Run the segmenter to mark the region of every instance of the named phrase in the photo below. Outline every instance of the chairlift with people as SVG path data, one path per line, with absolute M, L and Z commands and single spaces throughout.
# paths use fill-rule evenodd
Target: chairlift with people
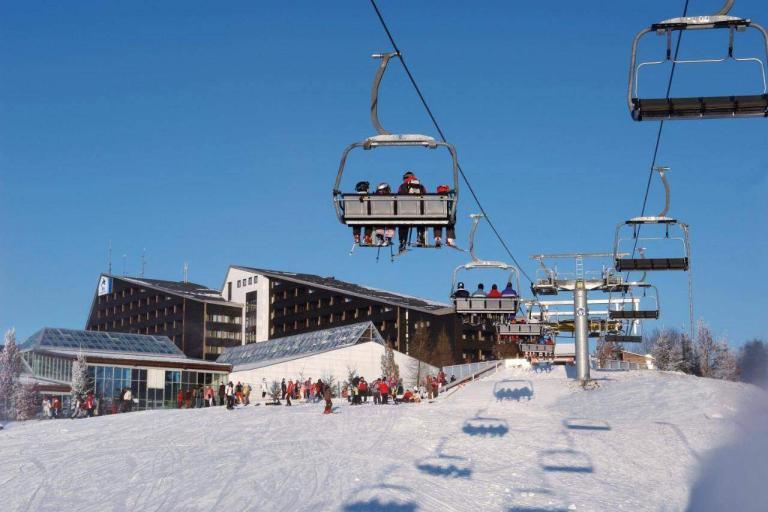
M 470 231 L 469 242 L 469 251 L 472 261 L 456 268 L 453 273 L 451 292 L 451 299 L 453 300 L 455 312 L 471 323 L 490 321 L 495 324 L 513 318 L 518 311 L 520 300 L 517 290 L 519 290 L 519 271 L 517 267 L 503 262 L 478 259 L 474 251 L 474 239 L 479 222 L 484 216 L 480 214 L 472 214 L 473 225 Z M 498 290 L 494 297 L 470 294 L 469 290 L 465 289 L 463 283 L 458 281 L 459 271 L 469 271 L 474 269 L 493 270 L 500 270 L 508 272 L 505 291 Z
M 748 19 L 728 15 L 735 0 L 728 0 L 719 12 L 710 16 L 693 16 L 673 18 L 656 23 L 642 30 L 635 36 L 632 47 L 628 92 L 628 103 L 632 118 L 636 121 L 655 120 L 730 118 L 755 117 L 768 117 L 768 91 L 765 66 L 768 61 L 768 33 L 764 27 Z M 641 97 L 639 90 L 639 74 L 645 68 L 669 63 L 678 64 L 705 64 L 722 63 L 727 61 L 756 64 L 759 68 L 762 80 L 760 93 L 748 95 L 678 97 L 651 98 Z M 700 59 L 679 59 L 673 53 L 672 36 L 676 31 L 726 29 L 729 37 L 727 53 L 724 57 Z M 761 34 L 765 49 L 765 57 L 737 57 L 734 50 L 736 32 L 744 32 L 752 28 Z M 664 59 L 637 63 L 638 46 L 641 39 L 651 32 L 666 37 L 666 54 Z
M 398 255 L 406 251 L 408 247 L 438 248 L 443 245 L 441 236 L 443 227 L 447 228 L 446 246 L 453 246 L 459 186 L 459 177 L 457 153 L 453 145 L 426 135 L 416 134 L 394 134 L 383 128 L 378 118 L 378 92 L 380 83 L 391 58 L 400 55 L 396 52 L 372 55 L 381 61 L 372 84 L 370 117 L 377 134 L 347 146 L 343 152 L 333 189 L 333 200 L 335 211 L 340 222 L 353 228 L 355 241 L 352 250 L 357 246 L 378 248 L 392 246 L 392 240 L 395 229 L 400 236 Z M 369 187 L 362 187 L 367 182 L 360 182 L 354 193 L 341 191 L 343 176 L 348 156 L 353 149 L 372 150 L 378 148 L 399 148 L 404 147 L 422 147 L 429 149 L 446 148 L 451 156 L 452 164 L 451 169 L 452 185 L 440 185 L 436 192 L 428 192 L 423 188 L 414 188 L 408 193 L 397 193 L 391 189 L 371 191 Z M 425 232 L 427 228 L 435 229 L 435 243 L 427 243 Z M 415 228 L 418 234 L 416 242 L 411 244 L 411 234 Z M 374 231 L 378 236 L 374 239 Z

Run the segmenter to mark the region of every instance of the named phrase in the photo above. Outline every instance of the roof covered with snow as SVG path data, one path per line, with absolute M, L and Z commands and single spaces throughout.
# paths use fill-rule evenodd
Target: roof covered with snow
M 272 278 L 284 280 L 355 296 L 406 308 L 428 312 L 434 314 L 446 314 L 453 313 L 453 307 L 449 304 L 422 298 L 392 292 L 364 286 L 339 280 L 332 276 L 325 277 L 309 274 L 270 270 L 244 266 L 232 266 L 232 268 L 249 271 Z
M 220 290 L 213 290 L 203 285 L 189 282 L 161 280 L 157 279 L 141 278 L 103 274 L 105 276 L 118 280 L 170 294 L 177 295 L 190 299 L 205 302 L 211 302 L 236 306 L 237 304 L 225 301 L 222 296 Z
M 384 340 L 371 321 L 294 335 L 226 349 L 216 362 L 231 364 L 234 371 L 258 368 L 355 345 L 359 343 L 373 342 L 385 345 Z
M 160 336 L 67 329 L 45 327 L 33 334 L 19 346 L 22 351 L 35 350 L 50 350 L 72 352 L 99 353 L 104 354 L 113 353 L 159 356 L 186 359 L 186 355 L 166 336 Z

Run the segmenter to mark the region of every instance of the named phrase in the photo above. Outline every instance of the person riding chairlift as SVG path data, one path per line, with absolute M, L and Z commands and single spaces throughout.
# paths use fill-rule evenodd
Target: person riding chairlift
M 369 195 L 369 182 L 365 181 L 361 181 L 356 184 L 355 189 L 356 193 L 363 195 Z M 372 245 L 372 238 L 371 231 L 372 231 L 370 227 L 365 227 L 364 232 L 364 245 Z M 361 226 L 353 226 L 353 233 L 354 243 L 359 245 L 360 243 Z
M 420 182 L 413 172 L 407 170 L 403 175 L 403 181 L 398 189 L 398 194 L 402 195 L 417 194 L 422 195 L 427 193 L 426 189 Z M 402 252 L 406 250 L 408 231 L 408 227 L 398 227 L 399 243 L 399 251 Z M 422 247 L 425 245 L 425 226 L 417 226 L 417 234 L 416 247 Z
M 383 227 L 375 227 L 376 241 L 376 245 L 381 246 L 388 246 L 392 244 L 392 240 L 394 236 L 394 228 L 390 226 Z M 388 183 L 382 182 L 377 187 L 375 194 L 378 195 L 391 195 L 391 188 Z
M 446 245 L 450 247 L 455 247 L 455 225 L 451 223 L 447 225 L 446 232 L 447 234 Z M 434 226 L 433 229 L 434 242 L 436 247 L 440 247 L 442 243 L 442 226 Z M 447 185 L 439 185 L 437 188 L 437 194 L 446 194 L 450 193 L 450 187 Z
M 501 292 L 498 289 L 498 285 L 494 284 L 493 283 L 491 291 L 488 293 L 487 297 L 490 298 L 501 298 L 502 296 Z
M 454 298 L 469 298 L 470 296 L 469 292 L 465 288 L 464 282 L 460 282 L 457 284 L 457 288 L 453 295 Z
M 487 297 L 487 295 L 484 289 L 484 285 L 481 283 L 479 283 L 477 289 L 472 295 L 472 297 Z

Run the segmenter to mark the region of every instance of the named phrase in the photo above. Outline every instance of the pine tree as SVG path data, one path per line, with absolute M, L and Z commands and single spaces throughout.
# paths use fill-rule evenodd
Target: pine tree
M 652 354 L 655 360 L 656 367 L 660 370 L 670 370 L 672 363 L 672 345 L 670 337 L 668 335 L 667 331 L 660 331 L 652 346 Z
M 281 383 L 276 380 L 273 380 L 270 386 L 269 391 L 269 395 L 272 399 L 275 404 L 279 404 L 282 393 Z
M 3 350 L 0 354 L 0 402 L 7 418 L 12 418 L 16 416 L 14 402 L 15 404 L 15 395 L 19 377 L 21 373 L 22 365 L 21 355 L 16 344 L 15 331 L 12 329 L 5 333 L 5 345 Z
M 85 356 L 81 350 L 72 365 L 72 371 L 71 392 L 73 396 L 84 395 L 88 392 L 88 381 L 87 364 Z
M 15 412 L 16 419 L 22 421 L 32 419 L 36 416 L 38 408 L 37 400 L 38 390 L 37 385 L 25 385 L 17 384 L 14 396 Z
M 738 365 L 740 372 L 740 381 L 751 383 L 764 387 L 768 387 L 768 344 L 764 341 L 760 339 L 753 339 L 744 344 L 739 352 L 738 361 Z
M 721 339 L 716 344 L 716 350 L 714 358 L 713 372 L 711 376 L 714 378 L 733 381 L 738 379 L 739 371 L 736 358 L 730 350 L 727 340 Z
M 391 345 L 388 342 L 385 348 L 385 352 L 381 358 L 381 365 L 382 373 L 385 377 L 390 378 L 394 378 L 395 380 L 399 380 L 399 366 L 395 363 L 394 352 Z

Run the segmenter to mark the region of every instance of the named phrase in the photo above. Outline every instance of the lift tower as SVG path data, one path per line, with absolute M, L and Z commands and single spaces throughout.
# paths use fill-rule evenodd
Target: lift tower
M 555 295 L 559 293 L 573 293 L 574 323 L 575 353 L 577 372 L 577 377 L 582 384 L 587 384 L 590 380 L 589 351 L 588 341 L 589 335 L 589 323 L 588 292 L 593 291 L 611 292 L 626 286 L 621 276 L 615 273 L 611 267 L 605 267 L 599 271 L 584 271 L 584 259 L 609 259 L 614 257 L 615 253 L 566 253 L 564 254 L 546 254 L 532 255 L 532 259 L 539 262 L 540 266 L 539 273 L 544 275 L 530 286 L 535 295 Z M 574 260 L 575 272 L 559 273 L 555 264 L 546 264 L 551 260 Z

